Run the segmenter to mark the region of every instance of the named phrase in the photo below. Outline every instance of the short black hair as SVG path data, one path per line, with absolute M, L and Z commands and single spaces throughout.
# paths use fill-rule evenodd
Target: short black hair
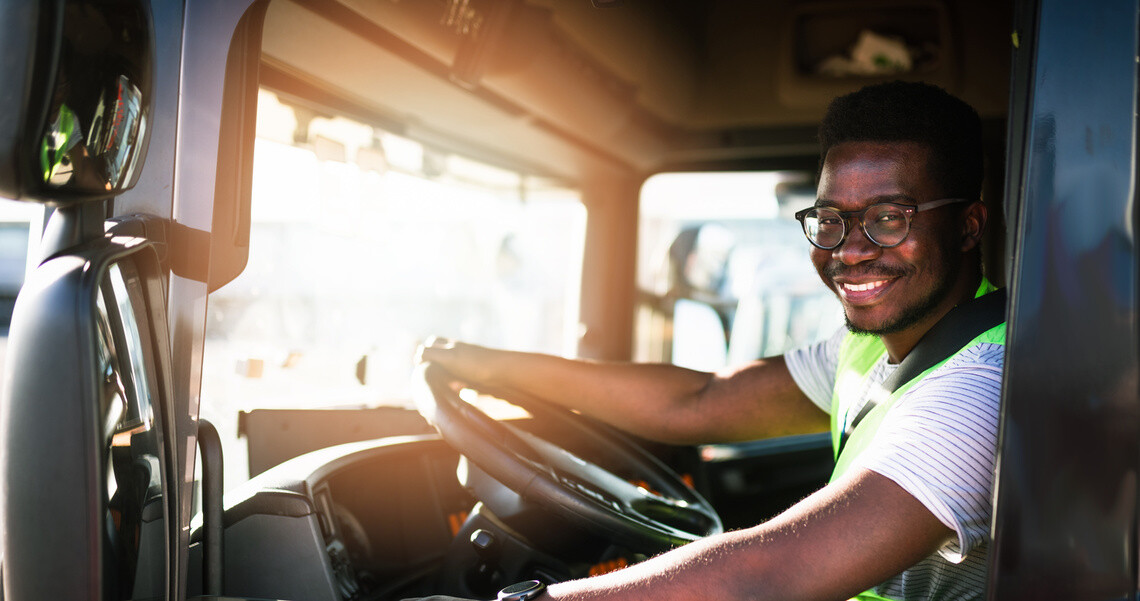
M 984 165 L 981 121 L 977 112 L 968 104 L 937 86 L 921 82 L 895 81 L 871 85 L 833 100 L 819 126 L 819 138 L 821 146 L 820 163 L 821 169 L 829 149 L 838 144 L 855 141 L 910 141 L 924 144 L 932 150 L 932 173 L 947 197 L 978 199 L 981 193 Z

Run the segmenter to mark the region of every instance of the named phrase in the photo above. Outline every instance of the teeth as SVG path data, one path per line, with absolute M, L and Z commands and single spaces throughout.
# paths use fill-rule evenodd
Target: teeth
M 843 288 L 848 291 L 859 292 L 872 290 L 882 286 L 887 282 L 884 280 L 882 281 L 877 281 L 864 284 L 843 284 Z

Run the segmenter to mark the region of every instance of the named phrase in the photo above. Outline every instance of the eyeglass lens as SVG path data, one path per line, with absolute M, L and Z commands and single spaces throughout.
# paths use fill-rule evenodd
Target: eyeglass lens
M 861 217 L 864 230 L 871 241 L 881 246 L 888 247 L 900 244 L 907 236 L 909 229 L 909 221 L 905 212 L 896 206 L 885 204 L 879 204 L 867 208 Z M 810 240 L 818 246 L 828 249 L 838 247 L 845 238 L 847 221 L 838 211 L 826 208 L 816 208 L 806 214 L 803 221 L 804 230 Z

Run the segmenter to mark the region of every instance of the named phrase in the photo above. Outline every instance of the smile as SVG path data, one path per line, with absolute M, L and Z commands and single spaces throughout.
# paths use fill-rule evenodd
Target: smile
M 877 280 L 858 282 L 850 282 L 836 281 L 836 291 L 842 302 L 849 307 L 876 305 L 881 301 L 891 288 L 896 278 L 886 278 Z
M 886 284 L 888 280 L 881 280 L 877 281 L 861 284 L 857 284 L 845 283 L 841 284 L 844 290 L 851 292 L 865 292 L 880 288 Z

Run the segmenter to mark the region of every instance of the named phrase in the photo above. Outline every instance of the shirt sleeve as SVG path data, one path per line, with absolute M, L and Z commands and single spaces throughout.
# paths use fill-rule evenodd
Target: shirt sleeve
M 847 329 L 843 327 L 828 339 L 801 348 L 792 350 L 785 354 L 785 362 L 796 384 L 812 401 L 824 411 L 830 414 L 832 397 L 836 379 L 840 346 Z
M 886 415 L 871 445 L 853 463 L 888 477 L 917 499 L 945 525 L 956 532 L 957 538 L 938 551 L 948 561 L 959 564 L 972 549 L 988 539 L 995 464 L 1000 391 L 1004 351 L 1000 345 L 983 344 L 963 352 L 910 389 Z

